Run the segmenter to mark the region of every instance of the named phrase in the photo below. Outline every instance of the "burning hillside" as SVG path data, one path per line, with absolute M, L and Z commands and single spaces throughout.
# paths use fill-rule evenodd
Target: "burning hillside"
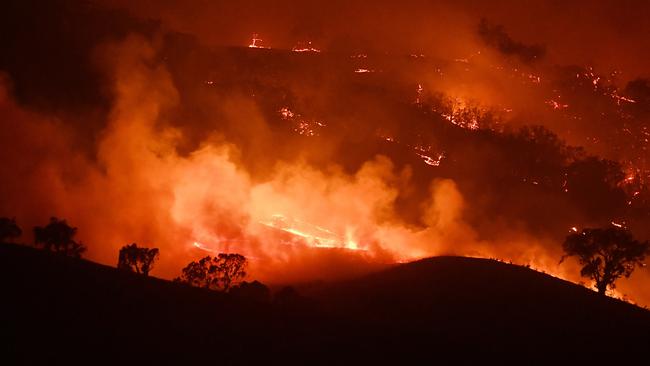
M 594 55 L 594 64 L 578 58 L 556 57 L 567 45 L 533 38 L 528 44 L 491 19 L 502 17 L 467 5 L 466 14 L 455 23 L 435 25 L 439 30 L 449 29 L 456 37 L 424 36 L 426 28 L 420 18 L 411 21 L 405 14 L 417 14 L 418 1 L 395 13 L 380 31 L 367 23 L 386 17 L 390 10 L 370 9 L 353 30 L 350 24 L 324 16 L 339 11 L 352 12 L 358 5 L 323 10 L 323 13 L 250 15 L 249 9 L 227 6 L 241 21 L 227 36 L 206 28 L 200 15 L 195 23 L 179 10 L 178 15 L 165 6 L 143 3 L 125 6 L 71 2 L 55 10 L 62 20 L 50 19 L 39 27 L 51 27 L 58 47 L 54 58 L 43 41 L 26 30 L 13 30 L 15 38 L 31 41 L 10 41 L 0 67 L 4 72 L 0 89 L 0 144 L 5 163 L 0 171 L 0 216 L 15 217 L 23 227 L 30 227 L 53 215 L 66 218 L 79 227 L 90 259 L 113 264 L 118 249 L 128 242 L 153 243 L 162 249 L 157 275 L 172 278 L 184 264 L 205 252 L 240 252 L 250 259 L 254 276 L 270 282 L 311 281 L 344 277 L 386 264 L 445 254 L 496 258 L 534 267 L 569 280 L 580 281 L 577 263 L 559 263 L 563 238 L 571 229 L 612 224 L 628 227 L 640 238 L 650 238 L 650 82 L 633 61 L 620 62 L 631 70 L 608 69 L 610 59 Z M 646 270 L 620 285 L 620 291 L 640 303 L 650 303 Z M 465 14 L 463 8 L 440 6 L 436 14 Z M 302 17 L 319 20 L 319 30 L 309 29 Z M 218 27 L 226 27 L 232 20 L 223 15 Z M 225 9 L 208 7 L 206 16 Z M 156 14 L 159 22 L 145 20 Z M 71 70 L 73 62 L 84 66 Z

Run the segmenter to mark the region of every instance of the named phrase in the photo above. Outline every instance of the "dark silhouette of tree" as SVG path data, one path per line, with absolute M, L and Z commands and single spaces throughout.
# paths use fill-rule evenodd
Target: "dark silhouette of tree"
M 239 254 L 233 254 L 220 253 L 217 257 L 206 256 L 198 261 L 194 261 L 187 265 L 182 271 L 182 275 L 174 281 L 190 284 L 193 286 L 226 291 L 229 291 L 232 285 L 243 279 L 246 275 L 245 269 L 247 264 L 246 258 Z
M 237 282 L 246 276 L 245 268 L 246 270 L 247 261 L 245 257 L 239 254 L 233 253 L 229 254 L 223 253 L 218 254 L 218 260 L 220 264 L 218 268 L 219 278 L 220 284 L 224 291 L 228 291 L 231 288 L 232 284 Z
M 565 178 L 565 167 L 583 153 L 580 149 L 567 146 L 555 133 L 542 126 L 526 126 L 514 133 L 504 135 L 502 147 L 507 153 L 511 162 L 511 169 L 518 181 L 524 178 L 551 189 L 557 190 L 561 189 Z
M 207 256 L 197 261 L 193 261 L 184 268 L 183 267 L 181 276 L 175 279 L 175 281 L 188 284 L 192 286 L 212 289 L 216 287 L 216 264 L 213 263 L 214 258 Z
M 77 232 L 77 228 L 69 226 L 65 220 L 60 220 L 56 217 L 52 217 L 49 224 L 44 227 L 34 227 L 34 236 L 36 245 L 42 245 L 46 250 L 62 254 L 73 257 L 80 258 L 83 252 L 85 252 L 86 248 L 82 243 L 78 242 L 73 239 Z
M 268 287 L 258 281 L 248 282 L 244 281 L 239 284 L 232 287 L 230 291 L 232 295 L 243 299 L 266 303 L 270 302 L 270 291 Z
M 620 186 L 625 176 L 619 163 L 612 161 L 599 159 L 595 157 L 590 157 L 576 161 L 568 166 L 566 173 L 566 186 L 570 199 L 576 204 L 583 209 L 584 213 L 592 216 L 592 218 L 619 216 L 623 214 L 627 207 L 627 198 L 625 192 Z
M 14 239 L 18 237 L 22 234 L 22 229 L 21 231 L 20 227 L 16 224 L 15 219 L 4 218 L 0 218 L 0 242 L 9 242 Z
M 152 248 L 138 247 L 136 243 L 132 243 L 121 248 L 119 252 L 118 263 L 117 268 L 126 270 L 147 276 L 152 269 L 154 262 L 159 256 L 159 248 Z
M 615 288 L 615 281 L 622 276 L 629 277 L 637 265 L 641 265 L 646 255 L 650 254 L 650 245 L 648 241 L 642 242 L 635 240 L 628 229 L 616 227 L 607 228 L 585 229 L 580 232 L 569 235 L 562 246 L 566 254 L 562 258 L 561 263 L 567 256 L 576 256 L 583 267 L 581 271 L 581 276 L 593 279 L 600 294 L 605 295 L 608 288 Z

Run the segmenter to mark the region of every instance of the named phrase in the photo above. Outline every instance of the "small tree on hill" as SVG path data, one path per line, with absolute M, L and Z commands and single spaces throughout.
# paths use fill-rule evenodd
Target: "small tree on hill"
M 648 241 L 642 242 L 635 240 L 629 230 L 617 227 L 606 228 L 588 229 L 567 236 L 563 248 L 566 254 L 562 258 L 561 263 L 567 256 L 576 256 L 582 266 L 581 275 L 592 279 L 596 282 L 596 288 L 600 294 L 605 295 L 608 288 L 615 288 L 615 281 L 622 276 L 629 277 L 637 265 L 641 265 L 646 255 L 650 254 L 650 245 Z
M 207 256 L 199 260 L 190 262 L 186 267 L 182 269 L 182 273 L 180 277 L 176 278 L 174 281 L 188 284 L 195 287 L 201 287 L 211 289 L 216 286 L 216 264 L 213 263 L 214 258 Z
M 189 284 L 193 286 L 226 291 L 229 291 L 232 285 L 243 279 L 246 275 L 245 269 L 247 265 L 247 261 L 245 257 L 239 254 L 232 254 L 220 253 L 217 257 L 206 256 L 198 261 L 194 261 L 189 264 L 182 270 L 182 274 L 176 281 Z
M 18 226 L 15 221 L 15 219 L 11 219 L 3 217 L 4 218 L 0 218 L 0 242 L 9 242 L 18 237 L 22 234 L 22 230 Z
M 152 269 L 154 262 L 159 256 L 159 248 L 152 248 L 138 247 L 136 243 L 132 243 L 121 248 L 119 252 L 118 263 L 117 268 L 126 270 L 147 276 Z
M 56 217 L 52 217 L 49 224 L 44 227 L 34 227 L 34 236 L 36 245 L 42 245 L 45 250 L 63 254 L 69 256 L 79 258 L 86 249 L 82 243 L 78 242 L 73 239 L 77 232 L 77 228 L 69 226 L 65 220 L 60 220 Z

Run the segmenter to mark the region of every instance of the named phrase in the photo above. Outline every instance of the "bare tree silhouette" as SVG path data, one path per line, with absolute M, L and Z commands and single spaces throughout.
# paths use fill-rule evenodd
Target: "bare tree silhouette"
M 34 231 L 35 245 L 42 245 L 46 250 L 58 253 L 73 257 L 80 258 L 83 252 L 85 252 L 86 248 L 82 243 L 78 242 L 73 239 L 77 232 L 77 228 L 69 226 L 65 220 L 60 220 L 56 217 L 52 217 L 49 224 L 44 227 L 34 227 Z
M 628 229 L 616 227 L 605 228 L 587 229 L 568 235 L 562 247 L 566 254 L 562 257 L 561 262 L 568 256 L 577 256 L 580 264 L 583 265 L 580 275 L 593 279 L 600 294 L 605 295 L 608 288 L 615 288 L 615 281 L 622 276 L 629 277 L 637 265 L 641 264 L 646 255 L 650 254 L 650 245 L 648 241 L 642 242 L 635 240 Z
M 159 256 L 159 248 L 152 248 L 138 247 L 136 243 L 132 243 L 121 248 L 119 252 L 118 263 L 117 268 L 126 270 L 147 276 L 152 269 L 154 262 Z

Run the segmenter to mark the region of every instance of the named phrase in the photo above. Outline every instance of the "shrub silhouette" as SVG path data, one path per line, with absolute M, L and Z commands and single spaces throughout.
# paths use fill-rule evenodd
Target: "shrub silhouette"
M 152 269 L 154 262 L 159 256 L 159 248 L 152 248 L 138 247 L 136 243 L 132 243 L 121 248 L 119 254 L 117 268 L 126 270 L 147 276 Z
M 18 237 L 22 234 L 22 231 L 18 225 L 16 224 L 15 219 L 11 219 L 3 217 L 4 218 L 0 218 L 0 242 L 4 243 L 5 242 L 10 242 L 14 239 Z
M 650 254 L 650 245 L 648 241 L 642 242 L 634 240 L 630 231 L 624 228 L 613 227 L 607 228 L 585 229 L 581 232 L 568 235 L 562 247 L 566 254 L 562 257 L 561 262 L 568 256 L 577 256 L 580 264 L 583 265 L 580 275 L 593 279 L 596 283 L 596 288 L 600 294 L 605 295 L 608 288 L 615 288 L 615 281 L 622 276 L 629 277 L 636 266 L 641 264 L 646 255 Z
M 190 284 L 193 286 L 225 291 L 229 291 L 232 285 L 243 279 L 246 275 L 245 269 L 247 265 L 247 261 L 245 257 L 239 254 L 231 253 L 220 253 L 217 257 L 206 256 L 198 261 L 194 261 L 187 265 L 182 271 L 182 275 L 174 281 Z
M 56 217 L 52 217 L 49 224 L 44 227 L 34 227 L 35 246 L 42 245 L 45 250 L 54 252 L 73 257 L 80 258 L 82 254 L 86 249 L 82 243 L 78 242 L 73 239 L 77 232 L 77 228 L 69 226 L 65 220 L 60 220 Z

